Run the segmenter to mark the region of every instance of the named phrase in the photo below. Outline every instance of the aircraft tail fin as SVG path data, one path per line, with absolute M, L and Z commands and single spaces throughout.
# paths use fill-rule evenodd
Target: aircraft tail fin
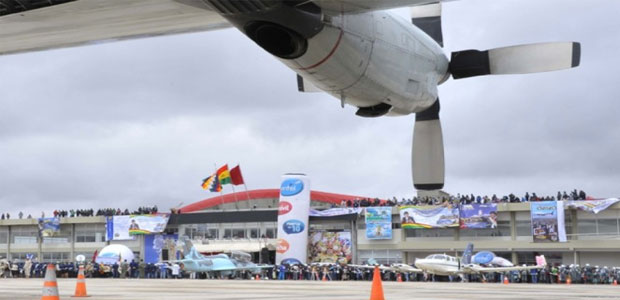
M 194 246 L 189 237 L 185 236 L 182 237 L 183 243 L 183 253 L 185 258 L 188 259 L 197 259 L 203 256 L 197 252 Z
M 470 264 L 471 262 L 472 257 L 473 253 L 473 249 L 474 247 L 472 243 L 469 243 L 464 251 L 461 259 L 461 263 L 464 264 Z
M 539 255 L 541 256 L 536 256 L 536 262 L 537 266 L 546 266 L 547 264 L 546 259 L 544 255 Z

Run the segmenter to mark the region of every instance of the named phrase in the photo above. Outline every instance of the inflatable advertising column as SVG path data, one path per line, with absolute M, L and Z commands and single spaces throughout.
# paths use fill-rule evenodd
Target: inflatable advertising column
M 310 183 L 308 178 L 303 174 L 285 174 L 282 179 L 279 199 L 277 240 L 276 259 L 276 264 L 305 264 L 307 259 L 308 231 L 310 200 Z

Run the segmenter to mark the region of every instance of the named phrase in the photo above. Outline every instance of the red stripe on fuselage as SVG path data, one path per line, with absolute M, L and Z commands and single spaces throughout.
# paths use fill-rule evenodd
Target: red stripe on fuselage
M 298 70 L 307 70 L 318 67 L 319 66 L 325 62 L 334 54 L 340 43 L 343 35 L 343 30 L 341 30 L 338 38 L 334 46 L 327 56 L 322 59 L 318 62 L 312 65 L 307 67 L 301 68 Z

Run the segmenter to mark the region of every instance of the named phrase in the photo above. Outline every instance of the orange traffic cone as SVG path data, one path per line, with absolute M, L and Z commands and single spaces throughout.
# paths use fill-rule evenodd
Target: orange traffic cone
M 84 266 L 80 265 L 79 267 L 79 271 L 78 273 L 76 286 L 75 293 L 72 297 L 89 297 L 89 295 L 87 295 L 86 288 L 84 272 Z
M 613 281 L 613 285 L 618 285 L 617 281 L 615 278 Z
M 509 284 L 508 276 L 504 276 L 503 284 Z
M 48 264 L 47 269 L 45 274 L 44 285 L 42 291 L 42 296 L 41 300 L 59 300 L 58 285 L 57 287 L 56 272 L 55 265 L 51 264 Z
M 401 273 L 398 273 L 397 276 L 397 282 L 403 282 Z
M 371 290 L 370 300 L 385 300 L 383 291 L 382 286 L 381 275 L 378 266 L 375 266 Z
M 569 285 L 571 284 L 571 279 L 569 276 L 566 280 L 566 284 Z
M 326 273 L 323 273 L 322 281 L 327 281 L 327 278 Z
M 255 280 L 260 280 L 260 278 L 258 274 L 255 275 Z

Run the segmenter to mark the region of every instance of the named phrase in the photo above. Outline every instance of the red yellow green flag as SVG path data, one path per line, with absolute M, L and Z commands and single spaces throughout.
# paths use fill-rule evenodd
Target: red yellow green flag
M 228 165 L 226 164 L 217 170 L 216 175 L 218 179 L 220 185 L 229 184 L 231 184 L 232 179 L 231 178 L 230 173 L 228 169 Z

